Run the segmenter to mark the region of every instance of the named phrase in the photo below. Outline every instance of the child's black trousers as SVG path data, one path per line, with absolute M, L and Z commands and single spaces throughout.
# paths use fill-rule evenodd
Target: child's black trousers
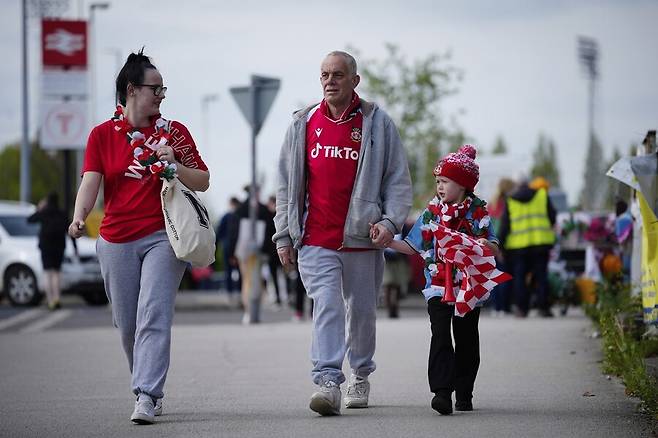
M 428 302 L 428 311 L 430 319 L 432 333 L 428 365 L 428 374 L 430 390 L 434 393 L 446 391 L 455 391 L 456 401 L 471 401 L 473 388 L 480 362 L 478 321 L 479 323 L 480 307 L 468 312 L 464 317 L 454 316 L 454 306 L 442 303 L 440 297 L 433 297 Z M 451 334 L 451 325 L 455 342 L 454 349 Z

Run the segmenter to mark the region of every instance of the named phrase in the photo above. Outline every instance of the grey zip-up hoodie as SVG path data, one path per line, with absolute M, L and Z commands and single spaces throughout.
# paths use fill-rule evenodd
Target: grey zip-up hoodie
M 363 115 L 362 137 L 356 177 L 349 206 L 344 230 L 342 246 L 352 248 L 375 248 L 369 237 L 370 224 L 381 223 L 394 234 L 399 233 L 411 207 L 412 201 L 412 189 L 406 155 L 396 127 L 388 115 L 375 104 L 361 99 L 361 108 Z M 301 245 L 306 193 L 306 120 L 309 112 L 316 104 L 294 113 L 292 122 L 288 129 L 281 149 L 278 167 L 278 185 L 276 197 L 276 214 L 274 219 L 276 231 L 272 238 L 278 248 L 291 245 L 298 249 Z

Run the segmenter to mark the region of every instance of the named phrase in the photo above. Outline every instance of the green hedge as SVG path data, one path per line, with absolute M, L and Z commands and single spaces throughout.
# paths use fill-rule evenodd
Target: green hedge
M 626 393 L 631 396 L 635 396 L 641 399 L 643 408 L 655 418 L 658 418 L 658 388 L 656 379 L 647 372 L 644 358 L 658 355 L 658 340 L 654 337 L 644 337 L 645 326 L 642 321 L 642 309 L 641 298 L 631 296 L 630 286 L 606 281 L 597 286 L 597 304 L 584 306 L 586 312 L 599 327 L 602 338 L 604 360 L 603 365 L 603 372 L 615 375 L 622 379 L 626 387 Z

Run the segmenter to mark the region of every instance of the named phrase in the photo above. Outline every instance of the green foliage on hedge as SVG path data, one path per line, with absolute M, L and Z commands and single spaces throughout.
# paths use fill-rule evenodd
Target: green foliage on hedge
M 642 306 L 640 297 L 631 295 L 630 286 L 619 283 L 603 282 L 597 288 L 597 304 L 584 306 L 586 312 L 599 327 L 602 336 L 603 356 L 603 372 L 615 375 L 622 379 L 626 387 L 627 394 L 641 399 L 643 408 L 655 418 L 658 418 L 658 388 L 656 379 L 647 372 L 644 359 L 658 354 L 658 339 L 654 337 L 648 337 L 642 336 L 645 328 L 642 318 Z

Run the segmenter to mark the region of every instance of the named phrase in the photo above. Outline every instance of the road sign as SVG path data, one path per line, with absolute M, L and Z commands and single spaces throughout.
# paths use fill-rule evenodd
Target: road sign
M 85 148 L 89 131 L 89 115 L 88 102 L 85 100 L 71 100 L 67 101 L 42 99 L 41 106 L 42 111 L 41 118 L 40 145 L 44 149 L 83 149 Z
M 87 25 L 86 21 L 53 20 L 42 20 L 42 60 L 44 66 L 54 66 L 65 67 L 76 66 L 87 67 Z
M 275 78 L 271 78 L 255 75 L 251 75 L 251 85 L 246 87 L 234 87 L 230 89 L 232 95 L 242 113 L 254 131 L 254 135 L 258 134 L 271 107 L 278 92 L 280 85 L 280 80 Z
M 280 86 L 280 79 L 251 75 L 251 85 L 247 87 L 234 87 L 229 90 L 252 129 L 251 141 L 251 182 L 249 200 L 249 211 L 251 242 L 250 254 L 254 255 L 257 251 L 257 239 L 256 218 L 257 214 L 256 171 L 256 139 Z M 242 275 L 251 275 L 251 281 L 249 313 L 249 322 L 260 322 L 260 302 L 261 298 L 260 275 L 260 262 L 257 256 L 251 273 L 246 272 Z
M 61 98 L 74 96 L 79 97 L 87 96 L 89 93 L 89 76 L 87 68 L 72 68 L 68 69 L 56 68 L 50 68 L 44 67 L 41 77 L 42 81 L 41 90 L 42 97 L 52 97 Z

